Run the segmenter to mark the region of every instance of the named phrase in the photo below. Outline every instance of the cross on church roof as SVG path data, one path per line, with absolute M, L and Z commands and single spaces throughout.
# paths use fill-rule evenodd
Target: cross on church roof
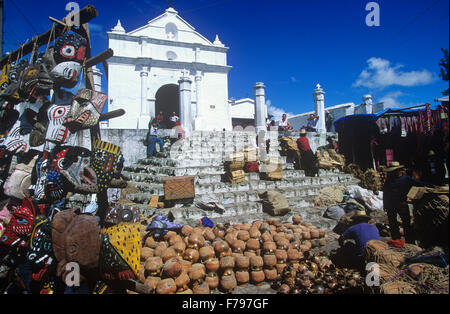
M 166 0 L 168 4 L 168 8 L 173 7 L 174 3 L 174 1 L 172 0 Z

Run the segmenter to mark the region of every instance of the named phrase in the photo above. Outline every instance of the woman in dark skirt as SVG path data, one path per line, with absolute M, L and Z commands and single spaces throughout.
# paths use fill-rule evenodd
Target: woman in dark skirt
M 305 175 L 310 177 L 314 177 L 318 175 L 318 169 L 317 164 L 316 157 L 312 151 L 309 142 L 308 138 L 306 137 L 307 133 L 303 128 L 300 132 L 300 138 L 298 138 L 297 143 L 300 151 L 301 159 L 301 168 L 305 171 Z

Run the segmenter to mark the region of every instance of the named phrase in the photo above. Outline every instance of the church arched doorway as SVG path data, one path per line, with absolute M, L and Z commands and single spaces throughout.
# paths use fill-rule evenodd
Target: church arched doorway
M 170 122 L 169 118 L 174 111 L 179 118 L 180 116 L 179 89 L 179 86 L 175 84 L 168 84 L 159 88 L 156 94 L 155 99 L 155 112 L 157 116 L 161 111 L 164 117 L 163 126 L 165 128 L 170 128 Z

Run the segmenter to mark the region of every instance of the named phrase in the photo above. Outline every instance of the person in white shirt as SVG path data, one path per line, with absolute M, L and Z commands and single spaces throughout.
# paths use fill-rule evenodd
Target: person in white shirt
M 279 131 L 288 131 L 292 130 L 292 127 L 287 118 L 287 115 L 285 114 L 282 115 L 282 120 L 279 121 Z
M 152 157 L 155 149 L 155 145 L 158 143 L 161 152 L 165 151 L 164 150 L 164 143 L 161 138 L 158 137 L 158 133 L 157 122 L 153 121 L 148 133 L 148 141 L 147 154 L 147 158 Z
M 171 118 L 170 116 L 171 125 L 172 123 L 172 128 L 176 126 L 176 123 L 180 120 L 178 116 L 177 117 L 175 112 L 173 112 Z

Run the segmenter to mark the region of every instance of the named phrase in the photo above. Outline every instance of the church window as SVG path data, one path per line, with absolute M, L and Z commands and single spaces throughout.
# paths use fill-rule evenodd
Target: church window
M 177 26 L 173 23 L 167 23 L 165 27 L 166 38 L 170 40 L 177 40 L 178 38 L 178 31 Z
M 171 61 L 176 60 L 177 58 L 177 57 L 176 53 L 172 51 L 168 51 L 166 54 L 168 60 Z

